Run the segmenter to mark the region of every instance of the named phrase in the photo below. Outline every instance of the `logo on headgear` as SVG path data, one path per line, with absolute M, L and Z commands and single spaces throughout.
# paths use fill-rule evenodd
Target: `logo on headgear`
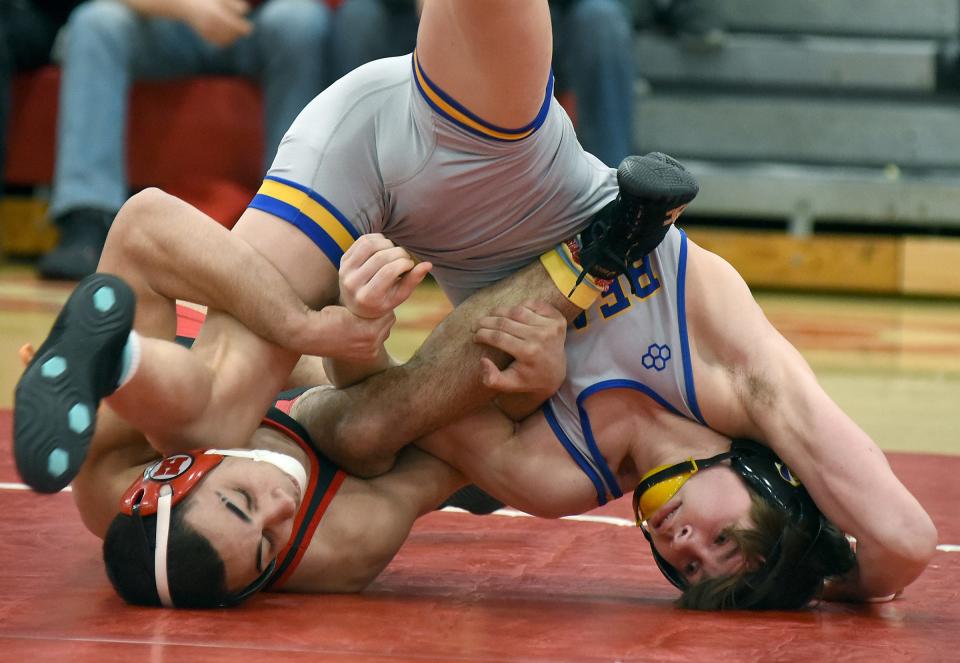
M 144 478 L 159 481 L 168 481 L 174 479 L 183 474 L 192 466 L 194 461 L 193 457 L 187 454 L 175 454 L 161 460 L 149 468 L 145 473 Z
M 791 470 L 785 465 L 776 461 L 775 466 L 780 476 L 788 483 L 795 487 L 799 487 L 802 483 L 798 479 L 793 476 Z

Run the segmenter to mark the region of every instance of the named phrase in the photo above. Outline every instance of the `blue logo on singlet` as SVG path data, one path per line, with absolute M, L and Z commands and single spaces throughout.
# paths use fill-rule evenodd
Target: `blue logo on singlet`
M 646 353 L 642 356 L 641 361 L 643 366 L 648 369 L 655 369 L 658 371 L 663 371 L 671 357 L 671 351 L 668 345 L 660 345 L 653 342 L 648 348 Z

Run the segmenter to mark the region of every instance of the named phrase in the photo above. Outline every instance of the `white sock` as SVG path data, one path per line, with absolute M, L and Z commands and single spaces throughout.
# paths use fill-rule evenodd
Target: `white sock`
M 129 382 L 138 370 L 142 353 L 141 337 L 132 329 L 122 352 L 122 365 L 117 387 L 119 389 Z

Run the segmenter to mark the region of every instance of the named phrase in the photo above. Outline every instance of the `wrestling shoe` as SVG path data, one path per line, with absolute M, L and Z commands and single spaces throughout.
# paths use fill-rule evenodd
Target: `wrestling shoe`
M 97 273 L 81 281 L 65 303 L 48 336 L 28 365 L 15 390 L 14 417 L 14 452 L 17 469 L 23 480 L 37 492 L 51 493 L 61 490 L 76 476 L 84 460 L 95 429 L 95 420 L 99 401 L 116 389 L 122 369 L 123 351 L 134 321 L 135 295 L 128 285 L 117 276 Z
M 656 152 L 641 156 L 629 156 L 621 163 L 617 172 L 619 191 L 618 197 L 597 213 L 580 235 L 578 244 L 570 247 L 583 269 L 575 285 L 579 285 L 588 274 L 603 282 L 611 281 L 627 271 L 634 262 L 641 259 L 657 247 L 685 207 L 695 198 L 699 190 L 698 182 L 680 163 L 665 154 Z
M 486 515 L 492 513 L 505 506 L 503 503 L 495 499 L 474 485 L 467 485 L 454 493 L 438 507 L 438 510 L 448 507 L 454 507 L 462 509 L 476 515 Z

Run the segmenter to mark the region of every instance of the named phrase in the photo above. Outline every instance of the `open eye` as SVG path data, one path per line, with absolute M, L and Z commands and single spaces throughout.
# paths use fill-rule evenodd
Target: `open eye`
M 726 531 L 722 532 L 715 538 L 714 543 L 719 546 L 726 544 L 730 539 L 729 535 Z
M 683 571 L 685 575 L 689 578 L 698 572 L 700 568 L 699 562 L 695 561 L 691 561 L 684 566 Z

